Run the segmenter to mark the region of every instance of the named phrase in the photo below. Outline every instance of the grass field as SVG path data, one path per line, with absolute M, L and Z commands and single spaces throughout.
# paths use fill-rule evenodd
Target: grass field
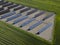
M 12 2 L 15 2 L 15 3 L 22 4 L 22 5 L 25 5 L 30 7 L 35 7 L 35 8 L 41 9 L 41 10 L 51 11 L 56 13 L 56 19 L 55 19 L 55 30 L 54 30 L 54 39 L 53 39 L 53 43 L 54 45 L 60 45 L 60 0 L 30 0 L 28 1 L 28 0 L 7 0 Z M 33 38 L 34 40 L 32 42 L 30 41 L 30 43 L 29 42 L 28 43 L 26 42 L 26 44 L 28 44 L 29 45 L 30 44 L 30 45 L 34 45 L 35 44 L 35 45 L 48 45 L 43 42 L 43 43 L 42 42 L 41 43 L 39 41 Z M 2 30 L 5 30 L 5 29 L 1 28 Z M 7 28 L 6 25 L 5 28 Z M 20 42 L 23 45 L 22 42 Z M 28 39 L 30 40 L 31 38 Z M 11 29 L 12 31 L 13 29 Z M 9 31 L 9 28 L 8 28 Z M 14 33 L 15 36 L 15 33 Z M 29 36 L 27 38 L 29 37 Z M 2 23 L 3 24 L 3 23 Z M 5 24 L 4 24 L 5 25 Z M 11 32 L 10 32 L 11 33 Z M 6 33 L 7 34 L 7 33 Z M 22 33 L 23 34 L 23 33 Z M 20 39 L 20 38 L 19 38 Z M 22 38 L 23 39 L 23 38 Z M 26 41 L 26 40 L 25 40 Z M 30 44 L 31 43 L 31 44 Z

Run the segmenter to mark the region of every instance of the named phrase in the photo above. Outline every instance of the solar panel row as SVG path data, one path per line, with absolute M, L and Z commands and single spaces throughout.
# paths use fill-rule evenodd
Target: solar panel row
M 9 6 L 13 4 L 14 3 L 6 3 L 8 4 L 4 4 L 3 7 Z
M 43 21 L 49 18 L 55 14 L 52 13 L 50 14 L 44 18 L 43 17 Z
M 17 14 L 13 16 L 9 18 L 8 18 L 6 22 L 7 22 L 19 17 L 20 15 L 21 17 L 21 14 Z
M 22 24 L 21 25 L 20 27 L 26 26 L 26 25 L 35 20 L 35 18 L 31 19 L 27 21 Z
M 32 8 L 26 8 L 22 10 L 19 12 L 22 13 L 31 9 Z
M 31 14 L 36 12 L 38 10 L 36 9 L 33 10 L 27 13 L 27 16 Z
M 15 7 L 14 11 L 24 8 L 24 6 L 21 6 L 16 8 Z
M 20 18 L 19 18 L 12 23 L 15 24 L 24 20 L 28 18 L 28 16 L 24 16 Z
M 39 13 L 34 16 L 34 18 L 35 18 L 45 13 L 45 11 L 43 11 Z
M 1 12 L 0 10 L 0 15 L 4 14 L 9 12 L 11 10 L 2 10 Z
M 0 6 L 1 5 L 8 3 L 9 2 L 0 2 Z
M 20 5 L 15 4 L 8 7 L 8 9 L 10 9 L 18 6 Z
M 3 1 L 1 0 L 0 0 L 1 3 Z
M 42 19 L 41 21 L 39 21 L 31 26 L 30 26 L 28 30 L 31 30 L 43 23 Z
M 39 34 L 46 30 L 51 26 L 52 26 L 52 23 L 48 23 L 48 24 L 41 28 L 36 34 Z
M 10 12 L 1 16 L 1 19 L 11 16 L 17 13 L 13 12 L 15 11 L 11 12 Z

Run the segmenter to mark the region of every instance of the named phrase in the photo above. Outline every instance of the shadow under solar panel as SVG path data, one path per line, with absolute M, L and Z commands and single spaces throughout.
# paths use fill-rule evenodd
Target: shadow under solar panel
M 4 5 L 5 4 L 9 2 L 1 2 L 0 5 Z

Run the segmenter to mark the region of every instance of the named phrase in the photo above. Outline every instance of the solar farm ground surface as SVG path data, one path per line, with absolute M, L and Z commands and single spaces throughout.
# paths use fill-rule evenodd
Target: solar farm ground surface
M 45 40 L 52 41 L 53 37 L 52 36 L 53 36 L 53 33 L 52 33 L 53 32 L 53 27 L 54 27 L 54 17 L 55 17 L 55 14 L 53 12 L 43 11 L 43 10 L 39 10 L 34 8 L 27 7 L 22 5 L 17 5 L 17 4 L 15 4 L 14 3 L 12 4 L 12 2 L 7 2 L 6 4 L 2 4 L 1 6 L 3 6 L 4 10 L 3 10 L 0 12 L 2 15 L 0 15 L 1 18 L 0 19 L 1 19 L 1 21 L 4 21 L 15 26 L 19 27 L 19 28 L 24 30 L 28 32 L 30 32 L 37 35 L 45 39 Z M 5 13 L 3 11 L 7 12 L 6 11 L 9 11 L 10 10 L 10 12 L 8 12 L 6 14 L 2 14 L 2 13 Z M 18 9 L 18 8 L 21 8 L 22 9 L 16 10 L 16 12 L 14 11 L 14 9 Z M 8 9 L 8 10 L 5 10 L 5 9 Z M 2 3 L 4 3 L 4 1 Z M 46 33 L 47 31 L 48 33 Z M 21 11 L 19 12 L 19 11 Z M 23 6 L 23 7 L 22 6 Z M 22 8 L 21 7 L 22 7 Z M 39 34 L 38 33 L 39 33 Z
M 59 35 L 60 35 L 59 31 L 60 27 L 59 29 L 60 23 L 59 24 L 60 19 L 59 16 L 60 12 L 59 14 L 60 11 L 59 6 L 60 8 L 59 3 L 60 5 L 59 1 L 60 2 L 59 0 L 53 0 L 55 1 L 49 0 L 44 0 L 46 1 L 42 0 L 32 0 L 28 2 L 26 1 L 28 0 L 20 0 L 20 3 L 19 0 L 15 1 L 16 0 L 9 0 L 11 1 L 22 4 L 34 7 L 45 10 L 52 11 L 56 12 L 57 16 L 56 17 L 56 26 L 55 30 L 55 34 L 54 38 L 55 36 L 54 41 L 55 45 L 59 45 Z M 35 2 L 36 2 L 36 3 L 35 4 Z M 44 7 L 43 8 L 43 6 L 44 6 Z M 55 39 L 56 39 L 56 40 L 55 41 Z

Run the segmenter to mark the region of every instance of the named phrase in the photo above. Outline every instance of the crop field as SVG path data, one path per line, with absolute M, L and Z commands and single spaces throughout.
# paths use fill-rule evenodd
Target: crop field
M 2 22 L 0 22 L 0 30 L 1 30 L 1 33 L 0 33 L 0 40 L 1 40 L 1 42 L 0 43 L 1 43 L 1 45 L 5 45 L 2 43 L 1 42 L 4 42 L 7 45 L 7 44 L 15 45 L 16 44 L 16 45 L 49 45 L 49 43 L 48 42 L 47 43 L 41 40 L 39 40 L 32 36 L 28 35 L 28 33 L 25 33 L 24 31 L 21 32 L 21 31 L 19 31 L 20 30 L 11 26 L 10 25 L 8 26 L 8 25 Z M 29 1 L 28 0 L 7 0 L 8 1 L 14 2 L 19 4 L 25 5 L 30 7 L 34 7 L 34 8 L 40 9 L 40 10 L 46 10 L 47 11 L 55 12 L 56 13 L 56 19 L 55 19 L 55 28 L 54 28 L 55 30 L 54 30 L 54 33 L 53 33 L 54 35 L 53 35 L 53 42 L 52 43 L 53 43 L 53 45 L 60 45 L 60 28 L 59 27 L 60 27 L 60 0 L 29 0 Z M 5 37 L 4 39 L 3 37 Z M 18 31 L 15 30 L 18 30 Z M 2 38 L 3 38 L 3 41 Z M 5 31 L 5 30 L 7 30 Z M 13 30 L 11 31 L 11 30 Z M 14 34 L 12 35 L 12 34 Z M 5 35 L 7 35 L 5 36 Z M 15 35 L 13 36 L 13 35 Z M 20 37 L 22 37 L 20 38 Z M 26 37 L 24 38 L 24 37 Z M 6 39 L 8 39 L 6 40 Z M 32 39 L 30 40 L 30 39 Z M 27 41 L 29 41 L 27 42 Z M 19 31 L 19 32 L 18 32 Z M 14 37 L 15 36 L 15 37 Z M 5 42 L 4 41 L 5 41 Z

